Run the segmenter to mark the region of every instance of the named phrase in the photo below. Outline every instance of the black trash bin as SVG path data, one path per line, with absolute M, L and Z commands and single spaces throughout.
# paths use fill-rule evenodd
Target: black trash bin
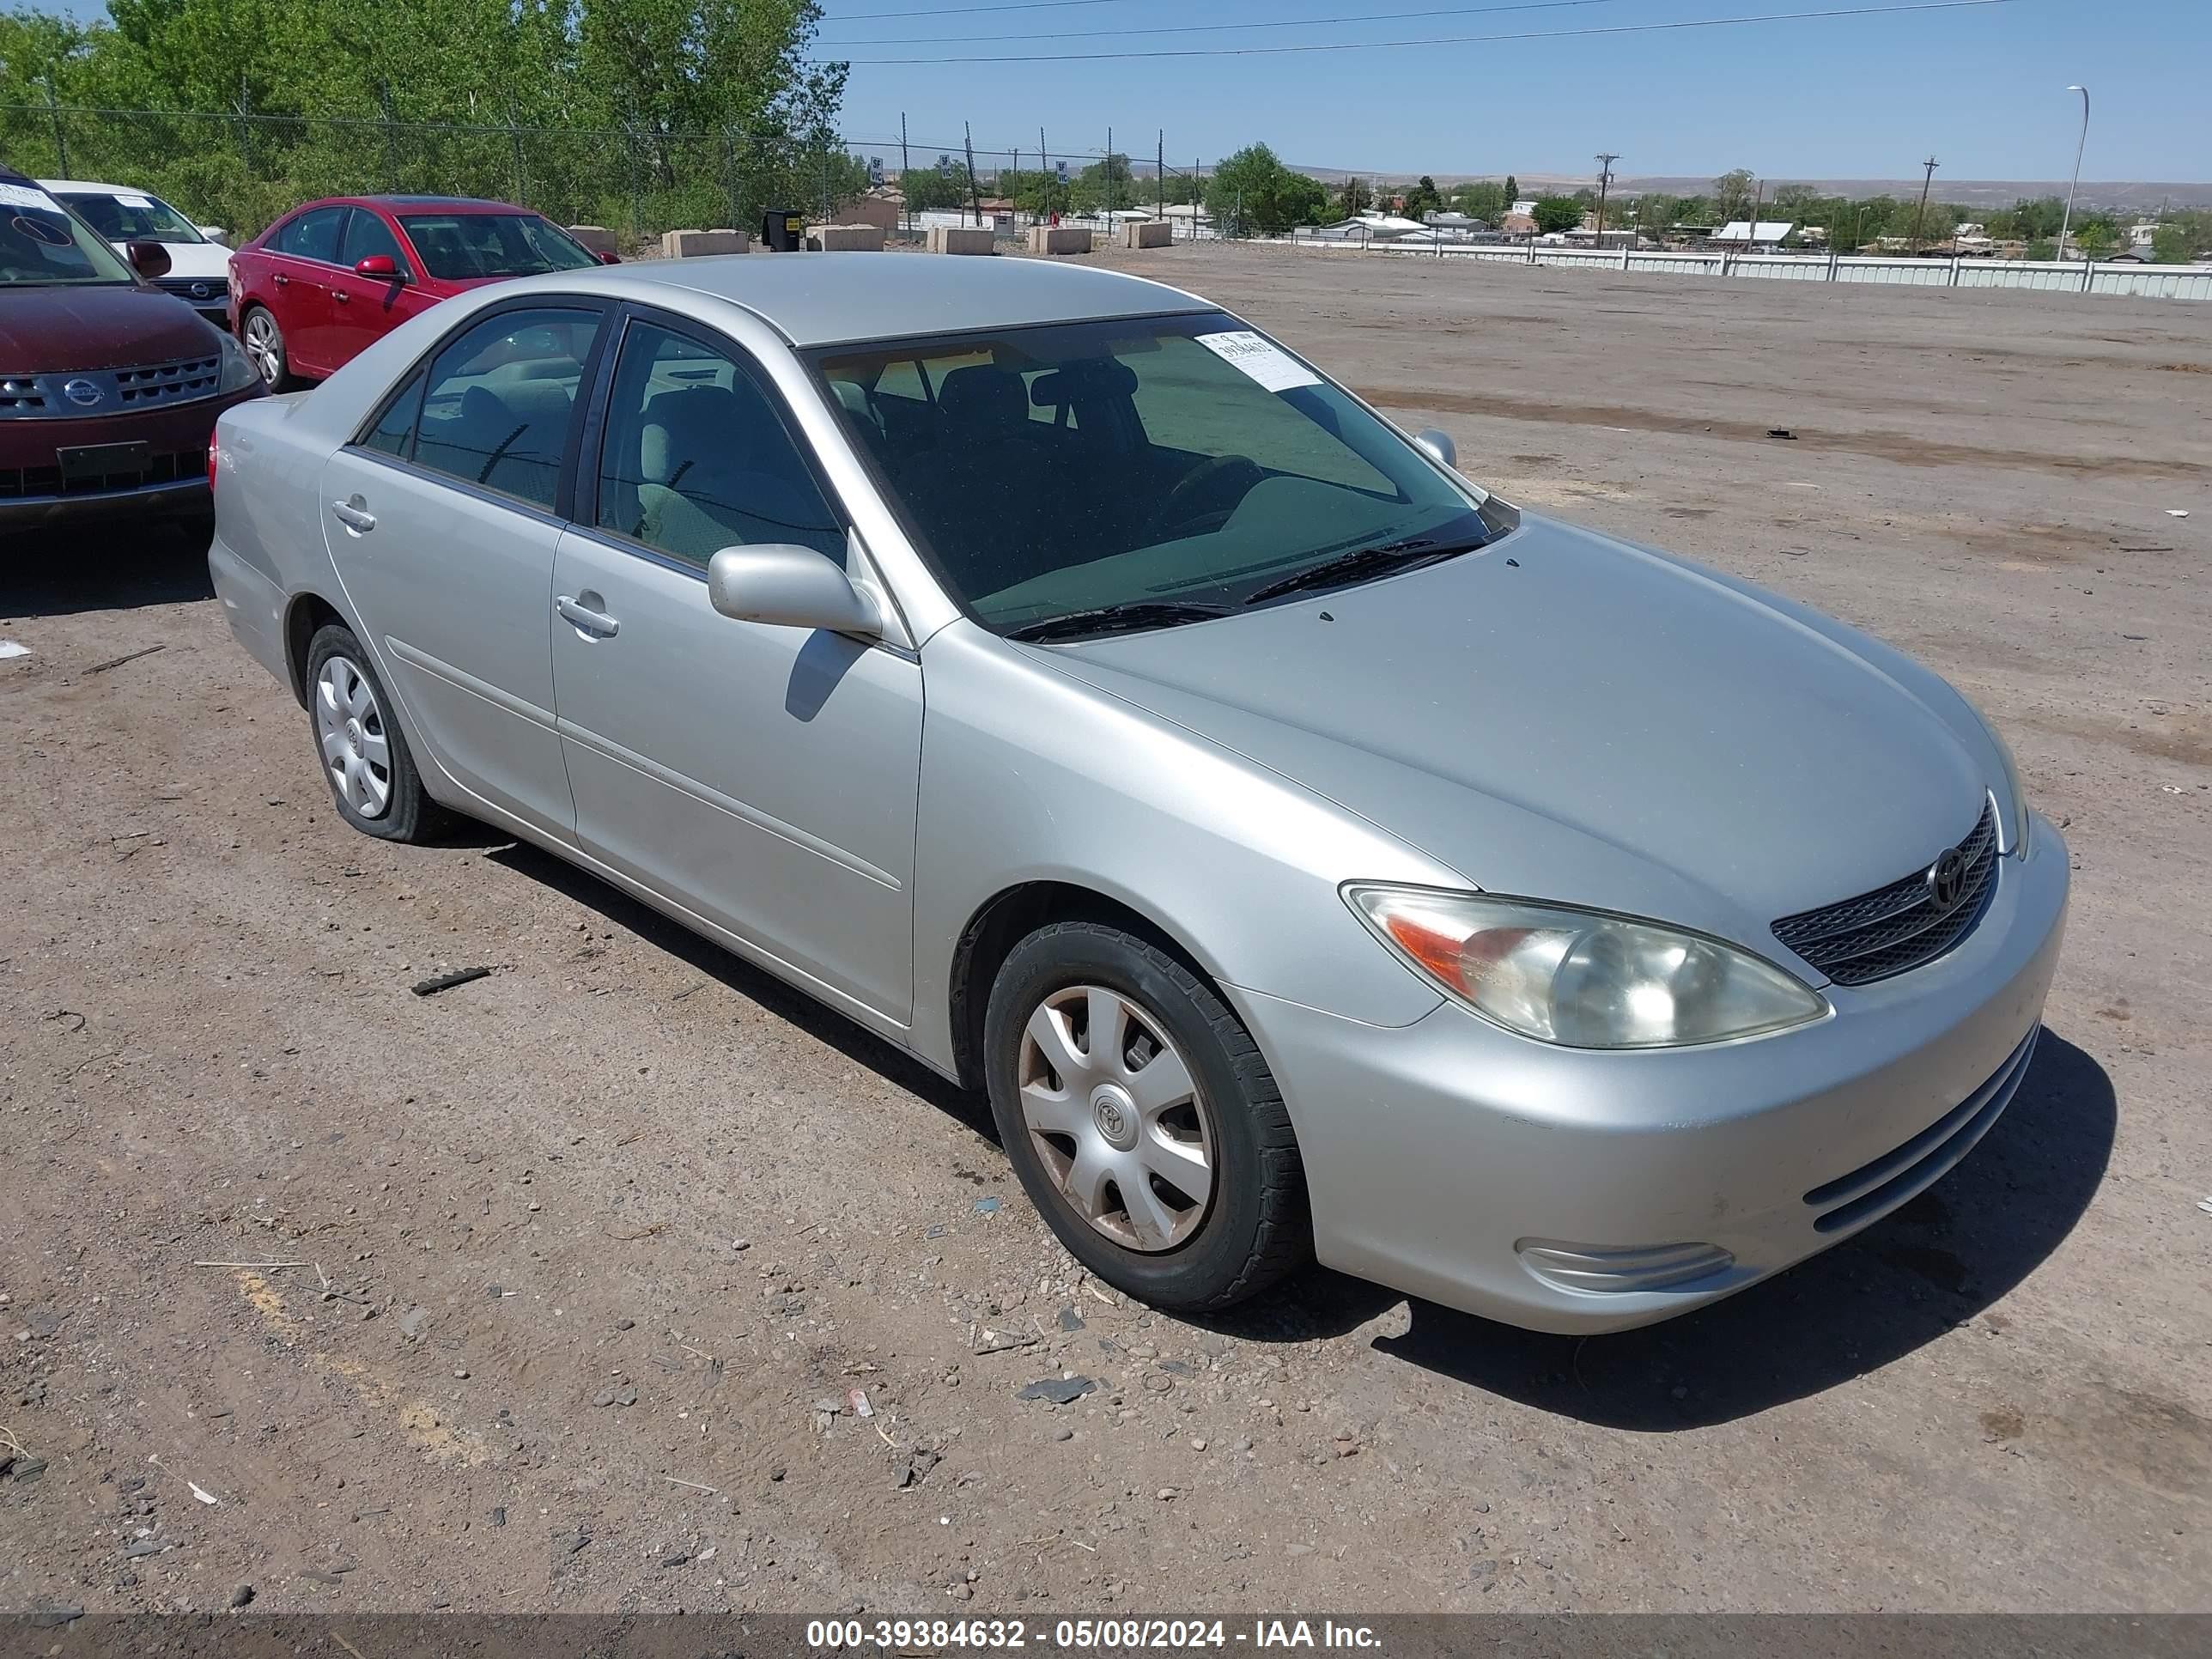
M 764 215 L 761 239 L 769 250 L 779 252 L 800 251 L 805 247 L 805 237 L 804 216 L 799 213 L 786 210 L 769 210 Z

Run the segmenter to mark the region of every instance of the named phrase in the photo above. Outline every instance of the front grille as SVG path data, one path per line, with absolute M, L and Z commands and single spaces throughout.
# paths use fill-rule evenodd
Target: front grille
M 1963 1102 L 1925 1130 L 1857 1170 L 1802 1194 L 1803 1203 L 1820 1212 L 1814 1221 L 1814 1231 L 1825 1234 L 1845 1231 L 1893 1209 L 1932 1184 L 1966 1156 L 2010 1103 L 2027 1073 L 2040 1030 L 2039 1024 L 2017 1046 L 1997 1072 Z
M 1772 930 L 1778 941 L 1841 986 L 1859 986 L 1905 972 L 1947 952 L 1963 939 L 1978 919 L 1994 887 L 1998 862 L 1994 805 L 1986 806 L 1975 829 L 1955 849 L 1965 860 L 1964 884 L 1958 901 L 1946 909 L 1935 902 L 1925 867 L 1869 894 L 1774 921 Z
M 194 304 L 204 306 L 227 301 L 228 286 L 223 280 L 206 278 L 164 278 L 156 284 L 165 292 Z
M 135 410 L 189 402 L 216 394 L 219 387 L 222 360 L 219 355 L 123 368 L 0 375 L 0 418 L 94 418 L 121 410 Z
M 0 468 L 0 501 L 33 498 L 94 495 L 185 480 L 205 475 L 206 451 L 201 448 L 179 452 L 158 452 L 147 454 L 144 466 L 64 480 L 59 466 Z
M 143 368 L 115 371 L 114 379 L 119 400 L 127 406 L 141 406 L 154 403 L 179 402 L 213 393 L 219 380 L 220 356 L 211 356 Z

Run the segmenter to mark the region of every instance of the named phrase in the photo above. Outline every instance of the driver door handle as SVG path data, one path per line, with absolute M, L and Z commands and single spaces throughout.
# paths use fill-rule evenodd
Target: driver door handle
M 351 501 L 343 500 L 331 502 L 332 515 L 350 530 L 357 533 L 365 533 L 375 528 L 377 520 L 374 514 Z
M 612 638 L 618 633 L 619 625 L 617 619 L 580 605 L 572 597 L 560 596 L 556 599 L 556 610 L 561 617 L 580 630 L 598 637 Z
M 342 289 L 333 289 L 332 294 L 332 298 L 334 301 L 340 303 L 349 302 L 349 297 L 348 291 Z

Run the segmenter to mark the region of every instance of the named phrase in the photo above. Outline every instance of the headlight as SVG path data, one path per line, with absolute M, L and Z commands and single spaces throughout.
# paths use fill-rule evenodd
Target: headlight
M 2014 758 L 2006 741 L 1985 716 L 1980 721 L 1998 756 L 2002 775 L 1999 789 L 1992 792 L 1996 797 L 2002 832 L 2002 852 L 2025 857 L 2030 830 L 2030 814 Z
M 1821 998 L 1772 964 L 1718 941 L 1642 921 L 1522 901 L 1424 889 L 1354 884 L 1343 890 L 1347 900 L 1386 945 L 1455 999 L 1510 1031 L 1540 1041 L 1583 1048 L 1634 1048 L 1690 1045 L 1771 1032 L 1819 1018 L 1827 1011 Z
M 221 337 L 218 396 L 237 392 L 260 380 L 258 373 L 234 337 L 225 332 Z

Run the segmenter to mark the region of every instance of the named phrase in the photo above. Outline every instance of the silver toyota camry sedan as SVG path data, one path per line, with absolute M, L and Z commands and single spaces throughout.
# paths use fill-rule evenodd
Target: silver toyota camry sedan
M 1518 1326 L 1578 1333 L 1637 1326 L 1714 1301 L 1851 1235 L 1939 1179 L 2005 1110 L 2029 1064 L 2068 901 L 2068 849 L 2027 804 L 2004 743 L 1946 683 L 1877 641 L 1724 574 L 1515 508 L 1462 475 L 1442 434 L 1407 436 L 1291 349 L 1193 295 L 1109 271 L 1025 261 L 830 255 L 674 261 L 545 275 L 448 300 L 371 345 L 315 392 L 230 410 L 217 431 L 212 574 L 237 637 L 295 697 L 338 812 L 362 834 L 409 842 L 456 812 L 542 844 L 988 1095 L 1024 1188 L 1068 1250 L 1099 1277 L 1162 1308 L 1221 1309 L 1311 1259 Z

